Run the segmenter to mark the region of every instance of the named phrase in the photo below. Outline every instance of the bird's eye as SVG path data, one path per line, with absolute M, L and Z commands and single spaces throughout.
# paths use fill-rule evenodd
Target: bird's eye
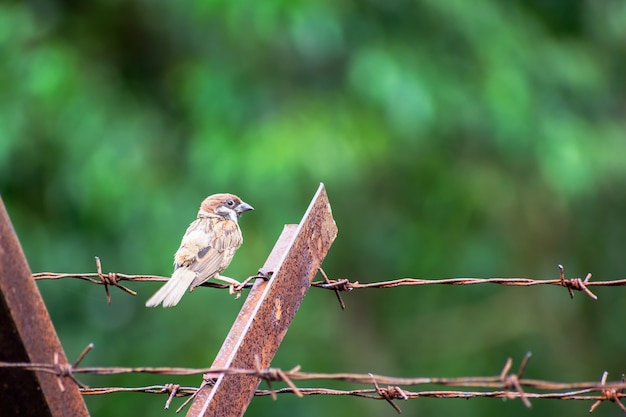
M 235 203 L 233 200 L 230 199 L 225 202 L 225 203 L 227 206 L 232 207 L 236 204 Z

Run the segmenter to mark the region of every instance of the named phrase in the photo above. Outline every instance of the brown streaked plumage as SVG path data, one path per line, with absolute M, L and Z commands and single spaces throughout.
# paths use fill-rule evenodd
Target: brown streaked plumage
M 210 278 L 220 279 L 230 284 L 232 293 L 234 285 L 239 285 L 238 281 L 218 275 L 228 267 L 235 253 L 244 241 L 238 223 L 239 216 L 244 212 L 254 208 L 233 194 L 215 194 L 206 198 L 201 204 L 196 220 L 191 223 L 182 239 L 181 244 L 174 257 L 174 272 L 170 280 L 153 295 L 145 304 L 149 307 L 155 307 L 162 303 L 164 307 L 176 306 L 188 288 L 191 292 L 198 286 Z

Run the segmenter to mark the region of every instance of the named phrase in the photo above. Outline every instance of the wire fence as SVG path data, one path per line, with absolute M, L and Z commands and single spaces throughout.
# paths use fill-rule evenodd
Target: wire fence
M 218 376 L 227 374 L 250 375 L 266 381 L 269 389 L 260 389 L 255 392 L 255 396 L 272 396 L 275 400 L 278 394 L 294 394 L 300 397 L 312 395 L 352 396 L 387 401 L 399 414 L 402 409 L 392 400 L 407 400 L 421 398 L 495 398 L 520 399 L 529 408 L 531 399 L 576 400 L 594 401 L 589 411 L 593 411 L 603 401 L 615 402 L 625 413 L 626 408 L 620 401 L 626 394 L 626 379 L 623 374 L 620 381 L 607 382 L 608 373 L 604 372 L 600 381 L 568 383 L 523 378 L 531 353 L 525 356 L 517 372 L 511 373 L 513 361 L 509 358 L 499 374 L 494 376 L 442 378 L 423 377 L 409 378 L 367 374 L 345 373 L 317 373 L 301 372 L 299 366 L 287 371 L 277 368 L 262 369 L 258 367 L 252 369 L 224 368 L 126 367 L 79 367 L 80 362 L 92 348 L 91 343 L 73 364 L 61 365 L 56 361 L 50 364 L 0 362 L 0 368 L 19 368 L 30 371 L 51 373 L 58 377 L 59 385 L 64 390 L 64 379 L 68 378 L 79 386 L 82 395 L 98 395 L 125 392 L 135 392 L 168 395 L 164 408 L 168 409 L 174 397 L 190 397 L 176 411 L 181 411 L 199 390 L 195 387 L 184 387 L 177 384 L 154 385 L 138 387 L 87 387 L 77 379 L 76 374 L 111 375 L 137 373 L 176 376 L 203 375 L 204 381 L 210 384 Z M 371 388 L 346 390 L 327 388 L 299 388 L 293 381 L 341 381 L 367 385 Z M 458 390 L 435 389 L 413 391 L 407 387 L 428 386 L 471 388 L 475 390 Z M 288 387 L 274 389 L 271 382 L 284 382 Z
M 558 286 L 567 288 L 570 298 L 574 298 L 574 291 L 582 291 L 595 300 L 599 299 L 590 289 L 590 287 L 605 287 L 626 286 L 626 278 L 622 279 L 599 281 L 591 281 L 592 273 L 587 273 L 584 279 L 579 277 L 566 279 L 563 265 L 558 265 L 559 279 L 503 278 L 455 278 L 437 279 L 403 278 L 392 280 L 364 283 L 347 279 L 330 279 L 321 267 L 320 272 L 324 280 L 312 282 L 313 287 L 335 291 L 342 308 L 346 308 L 339 293 L 365 289 L 385 289 L 406 286 L 441 285 L 464 285 L 495 284 L 505 286 L 525 287 L 545 285 L 550 286 Z M 121 282 L 166 282 L 170 277 L 154 275 L 132 275 L 114 272 L 103 273 L 100 259 L 95 257 L 97 273 L 62 273 L 44 272 L 32 274 L 35 280 L 77 279 L 104 286 L 108 303 L 112 302 L 108 286 L 114 286 L 133 296 L 138 295 L 135 291 L 121 284 Z M 229 289 L 230 285 L 212 281 L 207 281 L 199 286 L 221 289 Z M 248 278 L 242 288 L 250 288 L 254 285 Z M 253 276 L 249 278 L 255 278 L 261 276 Z
M 600 381 L 567 383 L 523 378 L 531 354 L 524 358 L 517 373 L 511 373 L 512 359 L 508 360 L 499 375 L 482 377 L 434 378 L 428 377 L 406 378 L 367 374 L 341 373 L 315 373 L 301 372 L 299 367 L 287 371 L 276 368 L 261 369 L 259 365 L 253 369 L 230 368 L 224 369 L 210 368 L 130 367 L 79 367 L 80 362 L 94 345 L 89 345 L 72 365 L 51 364 L 15 363 L 0 362 L 0 368 L 20 368 L 31 371 L 52 373 L 57 376 L 61 389 L 66 378 L 78 384 L 83 395 L 97 395 L 124 392 L 137 392 L 167 395 L 166 410 L 175 397 L 190 397 L 176 411 L 181 411 L 200 389 L 195 387 L 184 387 L 177 384 L 154 385 L 138 387 L 87 387 L 76 378 L 77 374 L 109 375 L 138 373 L 177 376 L 202 374 L 206 383 L 210 384 L 214 378 L 226 374 L 250 375 L 266 381 L 269 389 L 256 391 L 255 396 L 271 396 L 276 399 L 277 394 L 353 396 L 386 401 L 398 412 L 402 411 L 394 400 L 407 400 L 426 397 L 435 398 L 496 398 L 519 399 L 529 408 L 531 399 L 577 400 L 592 401 L 590 412 L 604 401 L 614 402 L 626 413 L 626 408 L 620 401 L 626 394 L 626 380 L 623 374 L 620 381 L 607 382 L 608 373 L 604 371 Z M 366 283 L 344 279 L 330 279 L 324 271 L 319 269 L 323 280 L 312 282 L 313 287 L 334 291 L 342 308 L 346 308 L 340 292 L 367 289 L 385 289 L 406 286 L 431 285 L 465 285 L 492 284 L 521 287 L 547 285 L 565 287 L 572 299 L 575 291 L 582 291 L 594 300 L 598 298 L 589 288 L 596 287 L 626 286 L 626 279 L 603 281 L 591 281 L 591 272 L 583 278 L 565 278 L 563 265 L 558 265 L 559 279 L 501 278 L 468 278 L 428 279 L 408 278 Z M 33 274 L 35 280 L 79 279 L 104 286 L 107 302 L 111 302 L 109 287 L 114 286 L 134 296 L 138 293 L 120 283 L 125 282 L 165 282 L 170 278 L 156 275 L 132 275 L 113 272 L 103 273 L 100 259 L 96 257 L 96 273 L 59 273 L 45 272 Z M 370 386 L 362 389 L 298 388 L 293 381 L 323 381 L 341 381 Z M 458 388 L 454 390 L 443 389 L 413 390 L 409 387 L 432 386 Z M 224 289 L 230 286 L 215 282 L 205 282 L 201 286 Z M 287 387 L 274 389 L 271 382 L 283 382 Z M 240 289 L 252 287 L 253 283 L 248 282 Z

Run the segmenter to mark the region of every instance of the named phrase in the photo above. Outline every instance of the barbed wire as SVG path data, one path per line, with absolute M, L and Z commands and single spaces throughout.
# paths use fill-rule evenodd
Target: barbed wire
M 311 282 L 313 287 L 336 291 L 335 292 L 342 309 L 345 309 L 345 304 L 342 299 L 340 293 L 364 289 L 385 289 L 406 286 L 437 285 L 467 285 L 492 284 L 523 287 L 545 285 L 565 287 L 568 291 L 570 298 L 574 298 L 574 291 L 582 291 L 594 300 L 598 298 L 588 287 L 603 287 L 626 286 L 626 279 L 622 279 L 599 281 L 591 281 L 592 274 L 588 273 L 584 278 L 565 278 L 563 265 L 558 265 L 559 273 L 559 279 L 504 278 L 451 278 L 439 279 L 401 278 L 392 280 L 364 283 L 347 279 L 330 279 L 321 267 L 319 272 L 325 280 Z M 132 275 L 114 272 L 103 273 L 100 258 L 95 256 L 97 273 L 64 273 L 42 272 L 33 274 L 33 279 L 39 280 L 78 279 L 104 286 L 107 302 L 112 302 L 108 286 L 114 286 L 136 297 L 136 292 L 121 284 L 122 281 L 137 282 L 166 282 L 170 277 L 154 275 Z M 228 289 L 229 285 L 211 281 L 201 283 L 201 286 L 222 289 Z M 251 276 L 240 289 L 251 288 L 253 284 L 250 279 L 259 276 Z
M 138 373 L 177 376 L 202 374 L 204 380 L 211 384 L 212 380 L 221 375 L 250 375 L 265 380 L 269 389 L 255 391 L 256 396 L 272 396 L 275 400 L 278 394 L 315 395 L 352 396 L 386 401 L 398 412 L 402 411 L 393 400 L 407 400 L 425 397 L 438 398 L 474 398 L 478 397 L 520 399 L 527 407 L 531 406 L 530 399 L 582 400 L 593 401 L 590 412 L 604 401 L 614 402 L 626 413 L 626 408 L 620 401 L 626 394 L 626 379 L 623 374 L 619 382 L 607 382 L 608 372 L 604 372 L 599 382 L 584 382 L 566 383 L 526 378 L 522 377 L 530 360 L 530 352 L 525 356 L 517 372 L 511 374 L 512 358 L 507 360 L 499 375 L 482 377 L 435 378 L 429 377 L 408 378 L 369 374 L 343 373 L 317 373 L 301 372 L 299 366 L 287 371 L 277 368 L 255 369 L 227 368 L 126 367 L 79 367 L 80 362 L 92 348 L 90 343 L 73 364 L 59 364 L 57 354 L 53 364 L 0 362 L 0 368 L 17 368 L 30 371 L 51 373 L 57 376 L 60 388 L 64 391 L 63 378 L 67 377 L 78 385 L 83 395 L 98 395 L 125 392 L 137 392 L 169 395 L 164 408 L 168 409 L 174 397 L 193 397 L 199 390 L 194 387 L 182 387 L 178 384 L 153 385 L 140 387 L 87 387 L 75 378 L 77 374 L 109 375 Z M 346 390 L 327 388 L 298 388 L 293 381 L 330 380 L 372 385 L 374 388 Z M 442 386 L 493 389 L 490 391 L 434 390 L 410 391 L 406 386 L 437 385 Z M 272 388 L 272 380 L 286 383 L 288 387 L 277 389 Z M 187 404 L 189 400 L 179 407 L 178 412 Z
M 299 388 L 300 394 L 304 396 L 320 395 L 337 396 L 350 396 L 378 400 L 396 399 L 407 400 L 422 398 L 493 398 L 516 399 L 522 397 L 518 392 L 506 391 L 448 391 L 442 390 L 420 391 L 412 391 L 395 386 L 383 388 L 344 390 L 325 388 Z M 177 397 L 192 396 L 197 392 L 197 388 L 191 387 L 182 387 L 176 384 L 166 384 L 141 387 L 127 387 L 80 388 L 82 395 L 96 395 L 126 392 L 161 394 L 169 394 L 168 399 L 164 408 L 168 409 L 172 398 Z M 524 393 L 524 398 L 529 399 L 578 400 L 595 401 L 590 412 L 594 410 L 600 403 L 608 400 L 614 402 L 603 393 L 594 395 L 589 389 L 553 393 L 538 393 L 530 392 Z M 294 389 L 287 387 L 273 390 L 256 390 L 254 396 L 270 396 L 280 394 L 294 394 Z M 623 406 L 619 401 L 625 394 L 617 393 L 616 404 Z M 401 411 L 397 404 L 390 402 L 396 411 Z
M 79 386 L 82 395 L 97 395 L 124 392 L 138 392 L 169 395 L 164 408 L 169 407 L 174 397 L 190 397 L 177 411 L 181 411 L 199 390 L 194 387 L 182 387 L 177 384 L 153 385 L 141 387 L 107 387 L 89 388 L 76 379 L 75 374 L 110 375 L 136 373 L 181 376 L 202 374 L 206 382 L 219 375 L 240 374 L 255 376 L 266 381 L 269 390 L 256 390 L 256 396 L 272 396 L 275 400 L 277 394 L 353 396 L 387 401 L 399 413 L 400 409 L 393 400 L 406 400 L 425 397 L 438 398 L 473 398 L 477 397 L 519 399 L 529 408 L 531 399 L 585 400 L 594 401 L 589 411 L 593 411 L 603 401 L 615 402 L 625 413 L 626 408 L 619 400 L 625 396 L 626 380 L 622 374 L 621 382 L 607 382 L 608 373 L 604 372 L 600 382 L 587 382 L 565 383 L 523 378 L 523 374 L 530 356 L 526 355 L 517 374 L 511 374 L 512 359 L 508 359 L 500 375 L 491 377 L 432 378 L 405 378 L 366 374 L 342 373 L 301 373 L 299 367 L 286 371 L 276 368 L 261 369 L 258 365 L 255 369 L 229 368 L 225 369 L 207 368 L 144 367 L 78 367 L 80 362 L 93 347 L 90 343 L 73 365 L 59 365 L 57 354 L 53 364 L 15 363 L 0 362 L 0 368 L 20 368 L 31 371 L 53 373 L 58 377 L 59 385 L 63 390 L 63 378 L 67 377 Z M 322 268 L 319 271 L 324 280 L 311 282 L 313 287 L 331 290 L 335 292 L 342 309 L 346 308 L 340 292 L 367 289 L 384 289 L 405 286 L 432 285 L 463 285 L 494 284 L 508 286 L 525 286 L 548 285 L 565 287 L 572 299 L 575 291 L 582 291 L 595 300 L 597 296 L 588 288 L 596 286 L 626 286 L 626 279 L 603 281 L 591 281 L 591 272 L 583 278 L 565 278 L 563 265 L 558 265 L 559 279 L 503 278 L 458 278 L 436 279 L 405 278 L 367 283 L 345 279 L 330 279 Z M 59 273 L 45 272 L 32 274 L 35 280 L 78 279 L 104 286 L 107 302 L 112 302 L 108 286 L 115 286 L 132 295 L 138 294 L 120 283 L 124 281 L 135 282 L 165 282 L 170 278 L 154 275 L 132 275 L 113 272 L 103 273 L 100 259 L 96 257 L 96 273 Z M 374 388 L 346 390 L 327 388 L 297 388 L 293 380 L 332 380 L 370 385 Z M 479 388 L 485 391 L 441 390 L 409 391 L 406 386 L 428 385 L 454 387 Z M 207 287 L 226 289 L 228 285 L 209 281 L 201 285 Z M 287 384 L 285 388 L 273 389 L 271 381 L 281 381 Z M 239 290 L 252 287 L 253 282 L 247 282 Z

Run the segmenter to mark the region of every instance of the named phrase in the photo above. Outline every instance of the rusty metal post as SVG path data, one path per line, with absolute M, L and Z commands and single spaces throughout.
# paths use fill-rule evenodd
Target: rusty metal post
M 54 363 L 56 353 L 59 366 L 67 365 L 67 360 L 46 308 L 31 273 L 3 202 L 0 197 L 0 361 L 11 362 Z M 15 368 L 1 368 L 0 373 L 0 415 L 5 416 L 52 416 L 56 417 L 69 416 L 89 416 L 88 412 L 79 389 L 73 381 L 66 377 L 42 372 L 28 372 Z
M 261 368 L 268 368 L 315 275 L 337 234 L 337 230 L 324 187 L 322 183 L 299 225 L 286 225 L 282 233 L 260 272 L 273 272 L 269 281 L 257 279 L 212 366 L 216 368 L 237 368 L 254 369 L 257 365 L 255 357 L 259 360 Z M 242 416 L 247 408 L 260 382 L 259 377 L 247 375 L 227 375 L 221 374 L 213 387 L 203 383 L 186 417 L 215 416 Z

